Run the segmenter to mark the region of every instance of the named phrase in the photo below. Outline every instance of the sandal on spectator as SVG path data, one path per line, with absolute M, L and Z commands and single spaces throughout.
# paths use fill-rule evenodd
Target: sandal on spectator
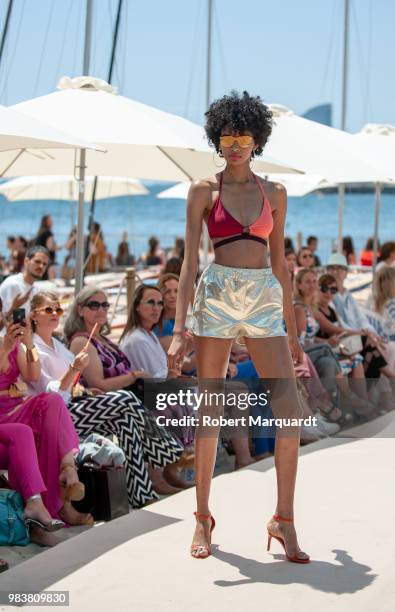
M 61 520 L 53 519 L 45 523 L 37 519 L 33 518 L 25 518 L 25 524 L 28 528 L 35 527 L 51 533 L 59 530 L 65 527 L 65 523 Z

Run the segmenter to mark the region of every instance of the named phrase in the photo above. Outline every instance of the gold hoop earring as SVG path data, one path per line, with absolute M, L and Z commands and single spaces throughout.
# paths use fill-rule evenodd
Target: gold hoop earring
M 254 167 L 254 162 L 255 160 L 251 155 L 250 160 L 250 169 L 251 171 Z
M 216 168 L 222 168 L 226 165 L 226 161 L 224 159 L 222 164 L 218 165 L 215 160 L 215 152 L 213 152 L 213 162 Z M 218 156 L 221 160 L 221 156 L 219 155 Z M 222 158 L 223 160 L 223 157 Z

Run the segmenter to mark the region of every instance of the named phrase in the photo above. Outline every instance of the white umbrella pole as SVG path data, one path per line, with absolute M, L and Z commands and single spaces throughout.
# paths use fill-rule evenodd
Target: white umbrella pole
M 375 183 L 375 198 L 374 221 L 374 235 L 373 258 L 373 269 L 374 271 L 377 263 L 378 249 L 379 222 L 381 199 L 381 187 L 380 183 Z
M 82 289 L 83 285 L 84 255 L 84 210 L 85 188 L 86 150 L 81 148 L 80 153 L 80 160 L 78 170 L 78 207 L 77 228 L 76 251 L 75 289 L 76 294 Z
M 342 253 L 343 227 L 344 208 L 345 190 L 345 184 L 339 184 L 338 189 L 338 235 L 337 252 Z

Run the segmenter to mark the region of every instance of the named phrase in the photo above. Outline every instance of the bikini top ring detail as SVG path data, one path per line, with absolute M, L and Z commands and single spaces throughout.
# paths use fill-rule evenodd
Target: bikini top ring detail
M 207 223 L 208 231 L 210 239 L 217 238 L 225 238 L 212 245 L 215 249 L 226 244 L 243 239 L 253 240 L 261 243 L 267 246 L 267 239 L 273 228 L 273 219 L 270 204 L 267 198 L 260 180 L 255 174 L 253 175 L 256 181 L 262 195 L 263 201 L 261 212 L 258 218 L 250 226 L 244 226 L 227 211 L 222 202 L 221 194 L 222 194 L 223 175 L 221 172 L 220 176 L 219 193 L 210 212 Z

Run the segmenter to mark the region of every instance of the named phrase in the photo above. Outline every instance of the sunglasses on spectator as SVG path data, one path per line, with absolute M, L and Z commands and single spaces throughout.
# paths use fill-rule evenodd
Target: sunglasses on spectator
M 55 308 L 53 308 L 49 306 L 45 307 L 36 309 L 36 312 L 44 312 L 49 315 L 53 315 L 54 314 L 59 317 L 63 315 L 64 311 L 60 306 Z
M 90 301 L 85 304 L 86 307 L 93 311 L 97 311 L 101 308 L 105 310 L 109 310 L 110 304 L 108 301 L 100 302 L 96 301 L 92 300 L 94 301 Z
M 302 256 L 301 254 L 301 259 L 313 258 L 313 255 L 311 254 L 303 254 Z
M 252 145 L 254 141 L 252 136 L 248 135 L 232 136 L 234 135 L 224 135 L 220 137 L 220 143 L 221 147 L 228 148 L 232 147 L 235 142 L 237 143 L 240 148 L 247 148 Z
M 334 295 L 338 292 L 338 288 L 334 286 L 322 286 L 324 287 L 320 287 L 320 291 L 325 294 L 329 292 L 330 293 L 333 295 Z
M 347 271 L 347 268 L 345 266 L 337 265 L 328 265 L 327 268 L 327 270 L 335 270 L 333 271 L 340 270 Z
M 152 306 L 158 306 L 163 307 L 164 303 L 164 301 L 162 300 L 156 301 L 153 299 L 150 299 L 142 301 L 143 304 L 146 304 Z

